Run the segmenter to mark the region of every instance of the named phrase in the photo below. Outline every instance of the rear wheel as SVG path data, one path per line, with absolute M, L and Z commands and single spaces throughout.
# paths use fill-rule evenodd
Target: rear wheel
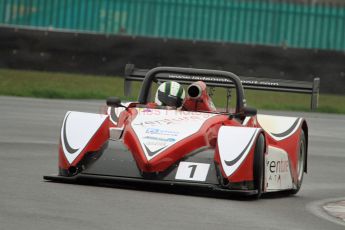
M 302 184 L 304 172 L 305 171 L 306 155 L 306 140 L 305 135 L 303 129 L 301 132 L 299 143 L 298 157 L 297 168 L 297 172 L 298 178 L 297 176 L 297 181 L 295 184 L 296 187 L 291 191 L 291 194 L 296 194 L 300 189 Z
M 265 173 L 264 168 L 265 170 L 264 163 L 264 154 L 265 142 L 263 134 L 260 134 L 256 142 L 255 150 L 254 155 L 253 174 L 254 178 L 254 188 L 258 190 L 258 194 L 254 197 L 259 198 L 264 190 L 264 183 L 265 183 L 264 179 Z

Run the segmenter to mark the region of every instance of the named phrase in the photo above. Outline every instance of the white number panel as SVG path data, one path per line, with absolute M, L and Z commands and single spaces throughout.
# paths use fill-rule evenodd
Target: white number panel
M 210 164 L 201 163 L 187 162 L 180 162 L 177 171 L 175 178 L 175 179 L 180 180 L 199 181 L 206 181 L 206 178 L 209 170 Z

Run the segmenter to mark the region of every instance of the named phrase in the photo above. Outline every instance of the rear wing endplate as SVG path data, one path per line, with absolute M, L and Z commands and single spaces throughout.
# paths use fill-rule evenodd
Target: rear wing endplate
M 285 80 L 279 79 L 263 78 L 247 77 L 240 76 L 241 81 L 244 89 L 263 90 L 269 91 L 286 92 L 307 94 L 311 94 L 311 109 L 314 110 L 318 107 L 318 102 L 320 82 L 320 78 L 314 78 L 312 82 L 300 81 Z M 190 84 L 196 81 L 203 81 L 210 87 L 216 87 L 233 88 L 234 84 L 229 80 L 225 78 L 216 76 L 203 76 L 167 73 L 160 73 L 155 76 L 155 82 L 172 80 L 184 84 Z M 141 69 L 135 68 L 134 64 L 127 64 L 125 68 L 125 75 L 124 90 L 125 96 L 131 95 L 131 81 L 143 81 L 147 72 L 150 70 L 148 69 Z

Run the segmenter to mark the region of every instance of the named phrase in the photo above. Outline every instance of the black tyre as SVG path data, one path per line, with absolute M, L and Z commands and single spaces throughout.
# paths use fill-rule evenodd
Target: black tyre
M 264 182 L 265 175 L 264 158 L 265 140 L 263 134 L 260 134 L 256 142 L 255 150 L 254 155 L 253 174 L 254 176 L 254 188 L 257 189 L 258 193 L 255 197 L 258 198 L 260 197 L 264 189 L 264 185 L 265 181 Z
M 300 189 L 303 181 L 303 177 L 305 169 L 306 163 L 306 152 L 307 148 L 306 143 L 306 138 L 303 130 L 302 129 L 299 142 L 298 161 L 297 168 L 298 178 L 296 184 L 295 182 L 296 187 L 292 190 L 291 189 L 291 194 L 297 194 Z

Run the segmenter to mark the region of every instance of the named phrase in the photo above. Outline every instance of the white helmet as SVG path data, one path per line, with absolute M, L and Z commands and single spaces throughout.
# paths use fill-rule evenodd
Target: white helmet
M 185 96 L 185 92 L 183 88 L 179 83 L 173 81 L 169 81 L 161 84 L 158 88 L 155 97 L 155 102 L 157 105 L 166 106 L 170 106 L 178 108 L 182 106 Z

